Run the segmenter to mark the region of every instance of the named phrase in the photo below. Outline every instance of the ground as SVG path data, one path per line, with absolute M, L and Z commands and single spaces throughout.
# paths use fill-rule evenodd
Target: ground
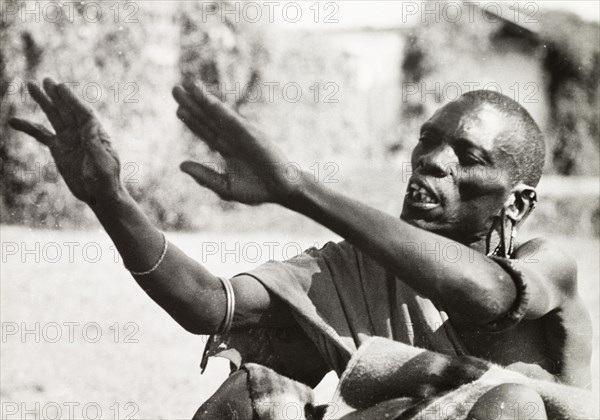
M 108 237 L 101 231 L 41 231 L 21 227 L 1 226 L 2 264 L 0 285 L 2 332 L 1 355 L 1 384 L 2 418 L 24 418 L 26 411 L 35 413 L 26 418 L 129 418 L 187 419 L 226 377 L 227 364 L 213 359 L 204 375 L 200 375 L 199 364 L 206 337 L 190 335 L 180 327 L 142 292 L 116 259 Z M 168 234 L 168 238 L 219 275 L 232 275 L 270 258 L 281 259 L 292 256 L 300 249 L 314 245 L 320 246 L 336 236 L 323 231 L 317 235 L 273 233 L 226 235 L 216 233 Z M 595 394 L 598 390 L 599 260 L 600 245 L 597 239 L 553 237 L 578 260 L 579 268 L 580 292 L 592 316 L 594 327 L 594 354 L 592 366 Z M 330 376 L 327 383 L 319 387 L 318 396 L 322 402 L 330 398 L 335 379 Z

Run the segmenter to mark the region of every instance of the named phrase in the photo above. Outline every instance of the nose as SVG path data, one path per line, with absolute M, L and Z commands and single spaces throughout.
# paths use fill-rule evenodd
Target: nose
M 442 178 L 446 177 L 452 173 L 452 168 L 458 164 L 458 160 L 452 148 L 447 145 L 441 145 L 423 154 L 417 159 L 417 171 L 423 175 L 429 175 Z

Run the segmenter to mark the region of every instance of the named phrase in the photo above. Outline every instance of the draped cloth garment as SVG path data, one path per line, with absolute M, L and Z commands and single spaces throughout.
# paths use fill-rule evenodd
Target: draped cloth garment
M 212 336 L 207 345 L 202 363 L 204 367 L 209 356 L 227 357 L 237 369 L 242 363 L 256 363 L 264 365 L 282 374 L 313 386 L 331 369 L 341 375 L 352 356 L 365 341 L 374 336 L 382 337 L 449 355 L 462 355 L 466 353 L 450 323 L 445 312 L 387 271 L 377 262 L 347 242 L 336 243 L 329 242 L 321 249 L 311 248 L 295 258 L 282 262 L 270 261 L 244 274 L 254 277 L 290 308 L 300 328 L 280 329 L 265 329 L 261 328 L 229 333 L 223 336 Z

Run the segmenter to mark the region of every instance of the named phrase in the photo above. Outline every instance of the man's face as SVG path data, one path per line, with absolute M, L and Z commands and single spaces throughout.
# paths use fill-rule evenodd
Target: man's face
M 509 195 L 511 187 L 511 171 L 515 163 L 509 146 L 510 121 L 494 108 L 488 105 L 475 110 L 471 104 L 459 101 L 451 103 L 441 108 L 422 126 L 420 139 L 412 154 L 411 161 L 413 173 L 409 181 L 401 217 L 405 221 L 419 227 L 465 243 L 479 238 L 488 231 L 492 217 L 498 213 Z

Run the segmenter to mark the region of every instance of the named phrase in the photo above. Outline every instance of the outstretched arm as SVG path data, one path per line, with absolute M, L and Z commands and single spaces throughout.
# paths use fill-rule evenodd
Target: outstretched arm
M 447 238 L 419 228 L 337 193 L 328 190 L 307 178 L 297 196 L 289 201 L 289 207 L 310 217 L 336 232 L 397 273 L 401 274 L 401 278 L 414 289 L 443 306 L 448 311 L 460 315 L 468 321 L 478 324 L 485 324 L 502 318 L 511 310 L 517 299 L 516 287 L 511 275 L 489 257 L 466 246 Z M 525 319 L 536 319 L 573 300 L 576 295 L 576 265 L 570 257 L 543 241 L 533 240 L 517 249 L 514 265 L 523 275 L 527 284 L 529 301 Z M 452 258 L 444 258 L 442 250 L 451 250 Z
M 191 83 L 174 89 L 174 95 L 179 104 L 178 115 L 188 126 L 212 148 L 223 156 L 228 163 L 226 173 L 219 173 L 195 162 L 184 162 L 180 167 L 202 185 L 211 189 L 225 200 L 234 200 L 250 204 L 269 202 L 277 203 L 311 218 L 337 233 L 396 273 L 415 290 L 442 305 L 448 311 L 460 314 L 478 323 L 484 324 L 501 318 L 511 309 L 517 297 L 516 287 L 509 273 L 485 255 L 444 237 L 410 225 L 396 218 L 328 189 L 306 176 L 293 180 L 287 179 L 282 169 L 288 161 L 261 133 L 207 92 L 202 86 Z M 545 261 L 519 267 L 530 281 L 529 288 L 532 299 L 528 316 L 532 318 L 542 316 L 559 305 L 563 291 L 554 280 L 560 276 L 543 269 Z M 420 252 L 425 243 L 429 249 L 445 249 L 450 245 L 459 257 L 450 261 L 440 257 L 440 252 Z M 550 252 L 537 257 L 546 260 L 556 258 Z
M 66 85 L 45 79 L 43 90 L 33 83 L 27 85 L 34 100 L 39 104 L 54 128 L 56 135 L 43 126 L 27 120 L 17 118 L 11 119 L 10 124 L 13 128 L 30 135 L 49 148 L 60 172 L 72 193 L 90 206 L 113 241 L 129 270 L 142 273 L 154 266 L 163 252 L 165 245 L 163 234 L 155 228 L 123 186 L 120 177 L 120 163 L 108 136 L 92 109 L 75 97 Z M 218 330 L 225 317 L 225 292 L 222 283 L 201 265 L 189 257 L 172 244 L 168 244 L 167 252 L 161 263 L 152 273 L 134 277 L 147 294 L 162 307 L 187 330 L 200 334 L 209 334 Z M 257 324 L 284 324 L 289 321 L 281 303 L 272 299 L 262 285 L 252 278 L 232 281 L 237 300 L 235 328 Z

